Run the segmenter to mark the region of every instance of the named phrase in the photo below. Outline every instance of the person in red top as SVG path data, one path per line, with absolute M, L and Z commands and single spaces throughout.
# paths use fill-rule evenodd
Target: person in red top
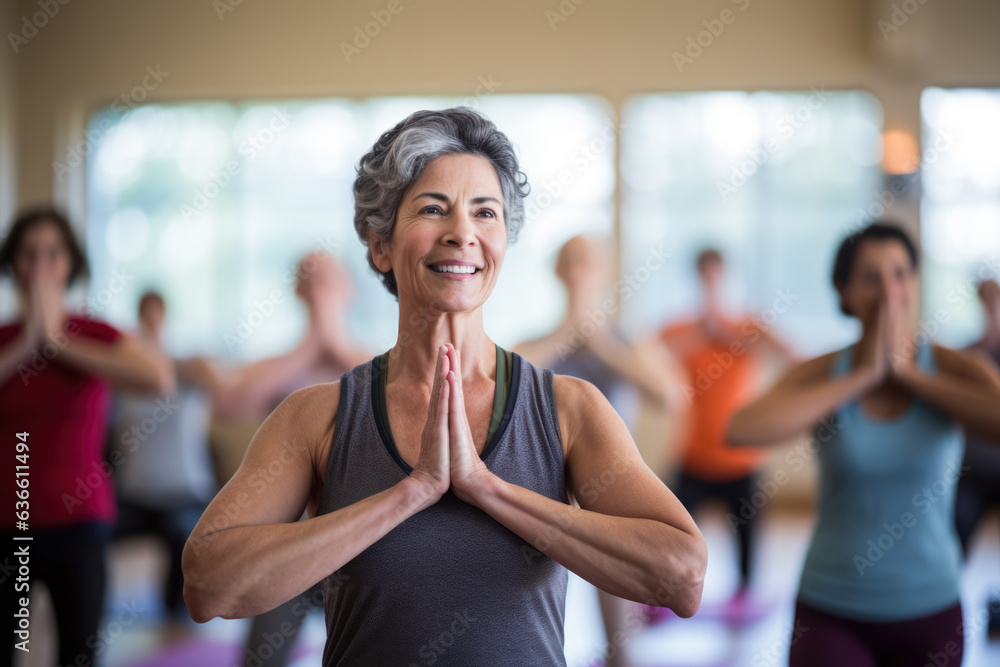
M 30 635 L 12 632 L 10 622 L 30 598 L 38 581 L 45 581 L 54 607 L 59 637 L 59 665 L 93 664 L 95 639 L 101 616 L 105 581 L 105 547 L 116 512 L 110 478 L 112 467 L 105 460 L 104 451 L 111 387 L 158 394 L 173 387 L 172 367 L 129 336 L 89 316 L 70 314 L 63 305 L 68 285 L 86 273 L 86 261 L 66 218 L 54 209 L 40 208 L 27 211 L 15 220 L 0 250 L 0 271 L 11 271 L 17 289 L 20 309 L 18 321 L 0 327 L 0 434 L 9 456 L 0 468 L 0 539 L 5 570 L 19 573 L 0 582 L 0 613 L 7 631 L 0 633 L 0 662 L 6 662 L 19 649 L 30 649 Z M 27 495 L 15 471 L 27 463 Z M 15 442 L 28 444 L 25 458 L 15 461 Z M 30 536 L 32 541 L 13 541 L 14 536 Z
M 688 378 L 683 392 L 686 398 L 678 480 L 673 488 L 678 498 L 693 515 L 705 501 L 719 499 L 728 506 L 729 523 L 737 538 L 739 549 L 740 582 L 734 601 L 742 600 L 749 584 L 753 543 L 753 517 L 745 518 L 741 515 L 741 502 L 752 498 L 755 475 L 764 464 L 767 450 L 760 448 L 731 448 L 725 436 L 725 429 L 730 416 L 752 398 L 752 394 L 761 372 L 761 361 L 766 353 L 773 353 L 784 361 L 794 358 L 790 349 L 768 332 L 768 324 L 744 317 L 733 318 L 726 315 L 722 306 L 721 290 L 724 274 L 724 262 L 719 250 L 707 249 L 698 254 L 696 265 L 704 296 L 704 310 L 697 319 L 674 324 L 663 329 L 659 337 L 686 371 Z

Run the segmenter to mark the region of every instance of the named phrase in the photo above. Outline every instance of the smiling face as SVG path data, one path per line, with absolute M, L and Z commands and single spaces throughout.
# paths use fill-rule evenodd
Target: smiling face
M 864 324 L 871 319 L 883 298 L 898 305 L 906 321 L 911 321 L 916 313 L 918 290 L 916 272 L 906 248 L 898 239 L 867 239 L 862 242 L 856 253 L 846 284 L 839 287 L 842 303 L 849 313 L 860 318 Z
M 483 157 L 462 154 L 446 154 L 431 160 L 403 195 L 398 208 L 391 239 L 383 243 L 373 236 L 369 241 L 373 259 L 380 272 L 393 271 L 401 307 L 405 302 L 418 308 L 431 305 L 444 312 L 469 312 L 481 306 L 490 295 L 498 277 L 507 245 L 502 190 L 494 166 Z

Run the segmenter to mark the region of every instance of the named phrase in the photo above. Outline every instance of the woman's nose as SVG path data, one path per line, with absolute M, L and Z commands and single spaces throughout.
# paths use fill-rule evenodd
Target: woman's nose
M 455 211 L 452 215 L 449 221 L 449 225 L 447 230 L 442 238 L 443 242 L 454 245 L 463 246 L 474 242 L 475 238 L 473 221 L 467 213 L 460 211 Z

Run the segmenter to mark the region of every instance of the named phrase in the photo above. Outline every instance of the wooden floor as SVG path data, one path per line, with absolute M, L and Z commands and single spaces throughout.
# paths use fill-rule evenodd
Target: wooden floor
M 635 667 L 786 665 L 795 589 L 810 530 L 810 518 L 784 515 L 763 519 L 750 604 L 750 619 L 739 627 L 726 620 L 727 602 L 736 581 L 735 555 L 728 527 L 720 520 L 705 520 L 703 527 L 711 557 L 701 611 L 691 620 L 671 619 L 645 627 L 629 639 L 625 647 Z M 114 546 L 111 559 L 111 588 L 102 638 L 105 649 L 97 664 L 112 667 L 164 667 L 237 666 L 248 622 L 217 619 L 201 626 L 193 623 L 167 624 L 163 620 L 154 581 L 165 565 L 164 557 L 155 544 L 147 540 L 134 540 Z M 1000 642 L 987 642 L 984 623 L 978 622 L 989 594 L 1000 595 L 1000 523 L 994 515 L 977 537 L 962 582 L 964 615 L 971 632 L 967 638 L 965 667 L 1000 666 Z M 566 617 L 566 656 L 570 667 L 589 667 L 599 663 L 606 647 L 594 588 L 571 574 Z M 47 600 L 38 599 L 30 612 L 35 620 L 31 654 L 19 657 L 19 667 L 49 667 L 55 663 L 51 616 Z M 319 666 L 325 631 L 320 613 L 308 618 L 294 651 L 291 667 Z

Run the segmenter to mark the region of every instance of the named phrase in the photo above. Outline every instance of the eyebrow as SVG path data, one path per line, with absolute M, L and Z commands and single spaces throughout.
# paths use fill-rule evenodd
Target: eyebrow
M 414 201 L 422 197 L 429 197 L 446 203 L 450 203 L 451 199 L 442 193 L 434 192 L 424 192 L 414 196 L 411 201 Z M 472 199 L 471 204 L 480 204 L 488 202 L 492 202 L 498 204 L 502 203 L 494 197 L 490 196 L 480 196 Z

